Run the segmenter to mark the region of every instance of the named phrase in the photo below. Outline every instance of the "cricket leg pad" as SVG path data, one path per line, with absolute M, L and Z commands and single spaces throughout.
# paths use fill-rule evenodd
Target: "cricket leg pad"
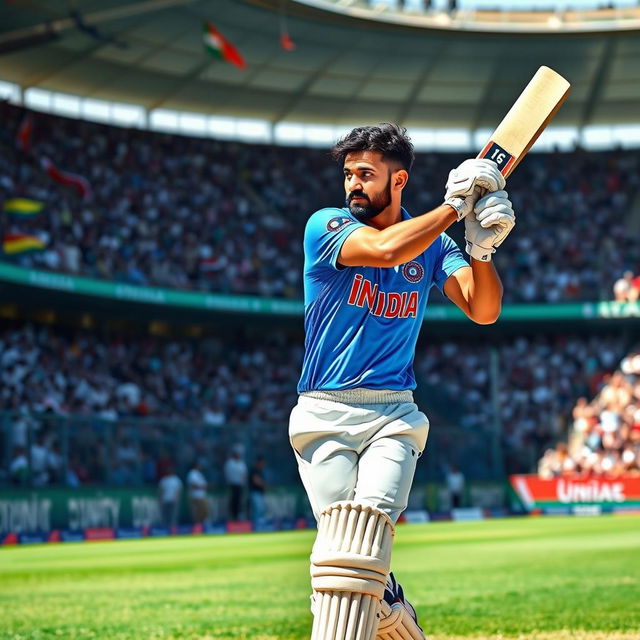
M 349 501 L 332 503 L 321 515 L 318 524 L 318 533 L 311 556 L 311 574 L 314 593 L 314 622 L 311 640 L 374 640 L 378 626 L 381 603 L 389 570 L 394 530 L 392 521 L 386 513 L 370 505 Z
M 427 640 L 424 633 L 402 601 L 389 604 L 383 600 L 381 609 L 379 626 L 377 631 L 376 640 Z

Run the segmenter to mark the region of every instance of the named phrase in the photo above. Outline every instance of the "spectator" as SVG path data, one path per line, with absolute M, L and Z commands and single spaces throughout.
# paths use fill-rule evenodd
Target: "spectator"
M 243 492 L 247 482 L 247 468 L 246 464 L 242 458 L 241 450 L 237 444 L 231 452 L 225 464 L 224 473 L 226 482 L 230 490 L 229 501 L 229 513 L 230 519 L 234 521 L 239 520 L 241 512 Z
M 120 440 L 116 446 L 113 458 L 112 480 L 115 484 L 122 485 L 140 484 L 141 480 L 141 458 L 139 450 L 130 439 L 125 437 Z
M 451 508 L 456 509 L 462 507 L 464 494 L 465 478 L 461 471 L 455 466 L 455 465 L 451 465 L 446 474 L 446 483 L 449 495 Z
M 42 487 L 47 485 L 49 481 L 49 460 L 50 452 L 46 444 L 44 433 L 39 433 L 36 437 L 36 442 L 31 446 L 30 453 L 30 459 L 31 479 L 34 486 L 38 487 Z
M 622 277 L 615 281 L 613 289 L 615 301 L 620 302 L 634 302 L 640 299 L 640 275 L 634 276 L 633 271 L 625 271 Z
M 29 482 L 29 466 L 24 447 L 17 447 L 14 451 L 13 458 L 9 466 L 9 476 L 12 484 L 21 487 L 26 487 Z
M 53 441 L 48 452 L 47 467 L 48 474 L 51 484 L 60 484 L 62 483 L 67 484 L 64 472 L 64 460 L 60 450 L 60 447 L 57 441 Z
M 155 463 L 155 478 L 162 478 L 166 475 L 169 475 L 173 471 L 174 465 L 173 461 L 169 454 L 168 450 L 163 446 L 160 451 Z
M 187 476 L 187 481 L 192 519 L 194 525 L 202 525 L 208 520 L 209 514 L 209 506 L 207 494 L 208 484 L 201 470 L 200 462 L 196 460 L 193 464 Z
M 77 487 L 90 482 L 91 476 L 80 455 L 74 451 L 69 459 L 67 478 L 67 485 L 71 487 Z
M 633 277 L 633 272 L 626 270 L 622 277 L 615 281 L 613 288 L 614 298 L 616 302 L 628 302 L 631 297 L 633 289 L 632 285 Z
M 170 466 L 166 474 L 160 481 L 158 489 L 159 501 L 163 525 L 173 532 L 178 524 L 178 517 L 182 493 L 183 484 L 180 478 L 176 475 L 172 466 Z
M 259 455 L 256 459 L 250 471 L 249 480 L 249 491 L 251 510 L 251 518 L 255 526 L 263 520 L 265 516 L 265 492 L 266 488 L 265 473 L 265 456 Z
M 167 469 L 159 477 L 156 473 L 157 463 L 151 452 L 143 449 L 141 452 L 141 464 L 142 484 L 151 484 L 155 482 L 157 477 L 161 478 L 165 476 L 169 471 L 173 472 L 173 463 L 170 461 Z
M 629 297 L 629 301 L 634 302 L 640 299 L 640 273 L 639 275 L 634 276 L 631 282 L 631 291 Z

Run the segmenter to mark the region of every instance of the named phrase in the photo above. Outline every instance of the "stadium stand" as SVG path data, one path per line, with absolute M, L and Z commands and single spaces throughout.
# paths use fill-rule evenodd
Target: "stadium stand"
M 45 212 L 25 220 L 4 221 L 4 233 L 27 234 L 40 238 L 46 247 L 42 251 L 4 256 L 17 264 L 134 284 L 290 298 L 301 298 L 301 239 L 305 220 L 314 209 L 342 204 L 340 173 L 328 158 L 327 151 L 232 143 L 124 129 L 35 113 L 33 143 L 28 154 L 16 149 L 13 140 L 26 111 L 5 103 L 2 108 L 4 153 L 0 162 L 0 194 L 3 200 L 21 196 L 45 203 Z M 640 263 L 640 249 L 631 234 L 625 232 L 625 221 L 640 182 L 638 151 L 583 153 L 531 155 L 509 182 L 509 192 L 518 213 L 518 230 L 499 251 L 496 261 L 505 285 L 505 302 L 545 302 L 610 300 L 613 283 Z M 407 208 L 417 214 L 440 203 L 447 171 L 461 160 L 460 154 L 418 154 L 407 195 Z M 62 166 L 85 177 L 93 188 L 93 199 L 81 200 L 68 188 L 53 182 L 40 167 L 41 157 L 53 158 Z M 460 242 L 461 228 L 451 233 Z
M 223 334 L 193 339 L 137 335 L 131 331 L 118 334 L 4 321 L 0 334 L 1 402 L 9 411 L 0 420 L 6 446 L 0 457 L 4 462 L 4 483 L 27 483 L 26 465 L 35 486 L 55 483 L 124 485 L 156 482 L 159 460 L 169 452 L 180 451 L 177 467 L 184 471 L 196 454 L 202 456 L 208 477 L 218 478 L 226 453 L 239 437 L 258 451 L 268 449 L 277 461 L 275 479 L 282 484 L 296 475 L 286 439 L 288 413 L 295 402 L 303 336 L 282 329 L 263 334 Z M 494 477 L 533 468 L 544 449 L 567 433 L 575 397 L 596 395 L 624 355 L 625 343 L 623 336 L 518 336 L 498 339 L 493 346 L 468 339 L 424 341 L 416 354 L 416 372 L 422 399 L 434 427 L 430 443 L 439 448 L 442 458 L 463 465 L 469 477 Z M 495 420 L 494 405 L 499 408 L 502 460 L 491 460 L 485 436 Z M 460 411 L 440 412 L 438 400 Z M 496 353 L 498 368 L 492 370 L 491 349 Z M 461 434 L 465 439 L 464 451 L 458 444 Z M 428 396 L 435 389 L 437 398 Z
M 66 332 L 60 329 L 26 324 L 18 328 L 6 328 L 0 337 L 0 361 L 2 368 L 2 404 L 19 412 L 51 412 L 64 415 L 93 415 L 110 421 L 129 416 L 154 416 L 166 418 L 197 419 L 211 426 L 241 422 L 287 422 L 289 408 L 295 403 L 295 389 L 301 357 L 301 344 L 287 345 L 286 333 L 276 332 L 269 338 L 249 341 L 244 336 L 233 341 L 209 337 L 189 342 L 185 340 L 162 340 L 150 337 L 118 336 L 107 339 L 86 331 Z
M 541 451 L 548 443 L 556 440 L 569 430 L 571 413 L 576 397 L 597 393 L 607 376 L 616 367 L 624 353 L 624 341 L 618 336 L 575 336 L 554 334 L 548 335 L 520 335 L 500 341 L 495 346 L 497 355 L 496 404 L 492 402 L 492 380 L 491 347 L 458 340 L 427 348 L 416 362 L 423 383 L 445 395 L 449 406 L 462 406 L 460 425 L 472 432 L 497 419 L 502 441 L 506 472 L 515 473 L 531 466 L 532 462 L 528 457 L 532 450 Z M 498 416 L 493 412 L 497 406 Z
M 572 411 L 572 426 L 568 443 L 563 441 L 547 450 L 539 462 L 538 473 L 543 478 L 566 475 L 574 477 L 606 476 L 617 477 L 627 474 L 640 475 L 640 353 L 636 350 L 622 358 L 619 369 L 601 379 L 590 402 L 585 395 L 579 398 Z
M 177 463 L 184 469 L 196 454 L 202 456 L 215 478 L 218 458 L 221 468 L 227 448 L 234 443 L 236 425 L 259 425 L 259 447 L 267 447 L 274 437 L 279 443 L 279 456 L 284 460 L 290 457 L 286 439 L 288 413 L 295 402 L 302 343 L 288 344 L 286 332 L 276 332 L 266 340 L 264 335 L 252 337 L 243 332 L 230 336 L 212 336 L 196 340 L 162 339 L 128 333 L 107 338 L 93 332 L 20 323 L 4 325 L 0 338 L 1 398 L 0 430 L 3 434 L 0 458 L 4 465 L 3 481 L 18 484 L 30 482 L 40 487 L 55 482 L 124 485 L 155 481 L 155 473 L 148 469 L 168 452 L 181 451 Z M 29 478 L 22 469 L 17 475 L 13 465 L 22 468 L 22 455 L 30 471 Z M 57 446 L 59 451 L 49 469 L 48 462 Z M 292 479 L 283 474 L 282 482 Z

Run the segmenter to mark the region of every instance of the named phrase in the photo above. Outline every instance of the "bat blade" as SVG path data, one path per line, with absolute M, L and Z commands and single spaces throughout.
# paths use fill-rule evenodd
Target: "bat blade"
M 497 163 L 502 175 L 508 177 L 528 151 L 568 97 L 571 84 L 559 74 L 548 67 L 541 66 L 498 126 L 489 140 L 477 157 L 490 159 Z

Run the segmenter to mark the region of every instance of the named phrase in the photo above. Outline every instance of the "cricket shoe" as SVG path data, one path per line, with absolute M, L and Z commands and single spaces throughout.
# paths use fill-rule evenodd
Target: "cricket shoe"
M 418 623 L 415 609 L 409 601 L 405 599 L 402 587 L 396 580 L 393 573 L 389 573 L 382 602 L 381 615 L 376 640 L 427 640 L 425 635 Z

